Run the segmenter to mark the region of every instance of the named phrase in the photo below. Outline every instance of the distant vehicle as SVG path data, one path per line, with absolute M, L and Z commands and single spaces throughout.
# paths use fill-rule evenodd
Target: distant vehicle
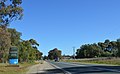
M 55 62 L 59 62 L 59 57 L 56 57 L 55 60 Z

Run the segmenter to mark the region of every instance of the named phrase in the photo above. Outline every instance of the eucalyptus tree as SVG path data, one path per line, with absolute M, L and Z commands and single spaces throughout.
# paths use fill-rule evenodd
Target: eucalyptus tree
M 23 14 L 23 10 L 21 6 L 20 6 L 22 2 L 22 0 L 0 0 L 0 48 L 2 55 L 3 53 L 2 57 L 3 61 L 7 61 L 8 56 L 8 52 L 11 45 L 10 34 L 8 31 L 7 27 L 9 26 L 12 21 L 16 20 L 20 20 L 22 18 Z
M 22 34 L 21 32 L 16 31 L 16 29 L 8 28 L 8 32 L 12 35 L 10 35 L 11 43 L 12 46 L 18 46 L 20 42 Z
M 18 20 L 22 18 L 23 14 L 23 10 L 21 6 L 20 6 L 22 2 L 22 0 L 0 0 L 0 25 L 2 25 L 6 27 L 13 21 L 18 19 Z
M 117 56 L 120 57 L 120 38 L 118 39 L 117 40 L 117 45 L 118 51 Z
M 28 40 L 24 40 L 20 42 L 19 51 L 19 58 L 20 60 L 18 61 L 23 62 L 34 62 L 32 61 L 37 60 L 41 59 L 42 55 L 42 53 L 38 50 L 37 46 L 39 45 L 36 40 L 32 39 Z
M 33 47 L 35 52 L 34 55 L 35 53 L 35 60 L 39 60 L 43 58 L 42 57 L 43 53 L 39 51 L 37 47 L 35 46 Z
M 98 46 L 103 50 L 105 50 L 106 46 L 104 43 L 100 42 L 98 42 Z
M 2 61 L 3 62 L 7 62 L 8 56 L 8 52 L 9 52 L 8 48 L 9 49 L 11 45 L 10 34 L 8 31 L 4 32 L 3 28 L 0 27 L 0 58 Z
M 48 54 L 48 58 L 52 60 L 56 58 L 56 57 L 61 59 L 62 58 L 61 53 L 62 55 L 62 51 L 57 49 L 58 48 L 54 48 L 54 49 L 49 51 Z
M 118 50 L 117 43 L 116 41 L 111 41 L 110 44 L 112 49 L 111 52 L 113 57 L 117 57 Z

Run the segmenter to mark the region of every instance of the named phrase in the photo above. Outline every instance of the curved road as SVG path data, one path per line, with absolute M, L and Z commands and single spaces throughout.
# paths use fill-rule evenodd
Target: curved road
M 48 61 L 50 64 L 58 68 L 58 69 L 62 69 L 65 73 L 66 74 L 120 74 L 120 66 L 115 66 L 101 65 L 85 64 L 82 64 L 78 63 L 80 64 L 76 63 L 73 63 L 59 62 Z

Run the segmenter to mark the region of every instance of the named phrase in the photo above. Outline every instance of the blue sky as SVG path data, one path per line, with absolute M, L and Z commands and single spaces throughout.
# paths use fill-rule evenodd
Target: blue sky
M 73 54 L 72 47 L 74 46 L 77 48 L 84 44 L 93 43 L 102 42 L 106 39 L 115 40 L 118 38 L 120 38 L 120 0 L 28 0 L 23 0 L 23 2 L 22 6 L 24 10 L 24 16 L 22 20 L 20 21 L 16 21 L 12 22 L 10 27 L 12 28 L 16 28 L 18 30 L 16 31 L 22 32 L 22 39 L 28 40 L 29 39 L 34 38 L 40 44 L 39 49 L 41 51 L 46 55 L 48 54 L 48 51 L 56 47 L 57 48 L 61 50 L 62 50 L 62 54 L 67 54 L 71 55 Z

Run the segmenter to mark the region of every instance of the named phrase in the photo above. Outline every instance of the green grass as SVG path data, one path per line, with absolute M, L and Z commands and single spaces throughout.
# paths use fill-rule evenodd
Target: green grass
M 120 58 L 115 58 L 111 59 L 106 59 L 94 60 L 64 60 L 64 62 L 71 62 L 82 63 L 86 63 L 89 64 L 87 63 L 96 64 L 102 64 L 115 65 L 119 65 L 120 67 Z
M 20 63 L 19 66 L 21 67 L 5 67 L 9 64 L 0 64 L 0 74 L 26 74 L 27 71 L 29 66 L 36 64 L 37 63 Z

